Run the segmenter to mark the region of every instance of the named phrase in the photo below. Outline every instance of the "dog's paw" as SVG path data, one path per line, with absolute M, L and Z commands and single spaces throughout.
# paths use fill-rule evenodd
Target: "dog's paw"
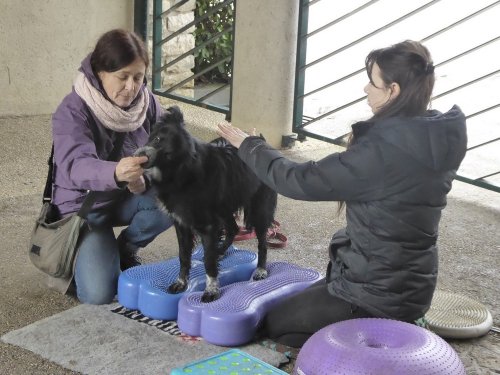
M 267 278 L 268 274 L 267 270 L 264 268 L 257 268 L 253 276 L 253 280 L 262 280 L 266 278 Z
M 220 296 L 220 290 L 218 289 L 212 289 L 210 290 L 205 290 L 201 298 L 201 300 L 204 304 L 205 303 L 211 302 L 217 300 Z
M 207 275 L 206 286 L 205 290 L 202 296 L 201 301 L 205 303 L 214 301 L 220 297 L 220 291 L 219 284 L 217 278 L 218 277 L 211 277 Z
M 174 294 L 180 293 L 185 291 L 187 287 L 187 283 L 180 280 L 177 280 L 175 283 L 171 284 L 168 288 L 168 292 Z

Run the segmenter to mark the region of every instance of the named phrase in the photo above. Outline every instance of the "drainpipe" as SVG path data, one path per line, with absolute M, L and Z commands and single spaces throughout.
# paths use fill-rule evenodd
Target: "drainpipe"
M 147 0 L 134 0 L 134 32 L 137 34 L 145 41 L 147 40 L 147 18 L 148 14 L 147 9 Z

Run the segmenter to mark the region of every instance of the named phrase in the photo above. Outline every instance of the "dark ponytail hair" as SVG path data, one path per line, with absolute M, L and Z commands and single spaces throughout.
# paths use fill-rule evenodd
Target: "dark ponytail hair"
M 149 64 L 149 60 L 146 48 L 140 37 L 136 33 L 121 29 L 114 29 L 103 34 L 99 39 L 92 53 L 90 61 L 94 74 L 104 71 L 109 72 L 117 71 L 130 64 L 138 58 L 142 60 L 147 67 Z
M 400 92 L 398 96 L 381 108 L 371 119 L 387 118 L 393 116 L 400 116 L 409 117 L 423 115 L 428 108 L 435 80 L 434 68 L 430 53 L 427 48 L 420 43 L 415 41 L 407 40 L 406 41 L 384 48 L 371 51 L 366 58 L 365 63 L 367 73 L 370 80 L 373 83 L 371 76 L 373 67 L 375 63 L 379 66 L 384 84 L 387 86 L 394 82 L 399 84 L 400 88 Z

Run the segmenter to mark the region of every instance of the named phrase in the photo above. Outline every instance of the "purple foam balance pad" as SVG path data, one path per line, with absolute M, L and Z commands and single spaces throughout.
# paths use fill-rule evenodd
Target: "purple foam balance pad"
M 232 284 L 221 288 L 221 296 L 218 300 L 207 303 L 201 302 L 202 292 L 196 292 L 183 296 L 179 302 L 178 326 L 185 333 L 192 336 L 201 336 L 209 343 L 224 346 L 237 346 L 251 341 L 261 320 L 273 305 L 282 299 L 306 288 L 322 278 L 320 274 L 314 270 L 302 268 L 293 264 L 282 262 L 268 263 L 267 269 L 268 273 L 268 278 L 258 281 L 250 280 Z
M 161 262 L 133 267 L 121 273 L 118 282 L 118 300 L 121 305 L 129 309 L 138 310 L 143 314 L 153 319 L 166 320 L 177 320 L 178 304 L 179 300 L 184 294 L 205 289 L 206 283 L 206 275 L 203 260 L 203 246 L 198 246 L 193 252 L 188 287 L 184 293 L 172 294 L 168 292 L 168 287 L 177 279 L 180 267 L 179 257 L 175 257 Z M 219 262 L 219 282 L 221 286 L 249 279 L 256 267 L 257 261 L 257 254 L 251 251 L 238 249 L 230 245 L 225 255 Z
M 403 374 L 414 375 L 465 375 L 465 369 L 458 355 L 448 343 L 435 334 L 425 329 L 412 324 L 388 319 L 365 318 L 343 321 L 330 325 L 320 330 L 310 337 L 303 346 L 298 355 L 293 374 L 298 375 L 308 374 L 323 375 L 329 375 L 342 374 L 347 375 L 370 374 L 397 375 Z

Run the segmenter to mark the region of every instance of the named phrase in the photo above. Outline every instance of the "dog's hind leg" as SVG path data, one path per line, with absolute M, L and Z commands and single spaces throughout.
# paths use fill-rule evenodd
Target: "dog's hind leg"
M 252 197 L 250 206 L 247 211 L 248 218 L 245 218 L 248 224 L 254 227 L 257 239 L 258 239 L 258 259 L 257 268 L 253 276 L 253 280 L 260 280 L 267 277 L 267 272 L 266 268 L 267 260 L 267 231 L 271 226 L 274 219 L 274 214 L 277 202 L 277 193 L 275 192 L 265 185 L 261 185 L 257 191 Z
M 192 250 L 194 246 L 194 238 L 192 230 L 189 228 L 181 225 L 176 222 L 175 227 L 177 235 L 179 250 L 180 269 L 178 277 L 176 281 L 167 288 L 170 293 L 179 293 L 185 291 L 188 285 L 188 281 L 191 264 L 191 260 Z
M 235 237 L 239 230 L 239 228 L 233 215 L 231 214 L 225 219 L 224 224 L 224 229 L 225 233 L 223 241 L 218 243 L 219 259 L 224 256 L 225 252 L 228 248 L 233 242 Z
M 254 227 L 257 239 L 258 239 L 258 259 L 257 268 L 253 276 L 253 280 L 258 280 L 265 279 L 267 276 L 266 263 L 267 265 L 267 226 L 257 223 Z
M 215 230 L 211 227 L 201 234 L 201 238 L 204 249 L 204 262 L 206 274 L 206 287 L 201 299 L 204 302 L 210 302 L 220 298 L 220 290 L 218 280 L 218 265 L 219 253 L 217 248 L 218 236 L 219 230 Z

